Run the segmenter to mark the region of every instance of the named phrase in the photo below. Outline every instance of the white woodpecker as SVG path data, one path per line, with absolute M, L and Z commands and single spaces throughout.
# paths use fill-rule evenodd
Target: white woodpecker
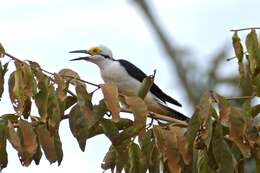
M 123 95 L 137 95 L 140 88 L 142 81 L 148 76 L 144 72 L 137 67 L 131 63 L 127 61 L 122 59 L 116 60 L 113 58 L 112 53 L 110 49 L 102 45 L 94 47 L 87 50 L 77 50 L 69 52 L 71 53 L 83 53 L 88 56 L 85 56 L 73 59 L 71 61 L 81 60 L 85 60 L 93 63 L 97 65 L 100 69 L 101 75 L 105 83 L 112 82 L 118 87 L 119 93 Z M 149 111 L 163 115 L 173 117 L 180 120 L 186 120 L 189 118 L 177 111 L 167 106 L 166 103 L 167 102 L 171 103 L 177 106 L 183 106 L 179 102 L 166 94 L 154 83 L 144 99 Z

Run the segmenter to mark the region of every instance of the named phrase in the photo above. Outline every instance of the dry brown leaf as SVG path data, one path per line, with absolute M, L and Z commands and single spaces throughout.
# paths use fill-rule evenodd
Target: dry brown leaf
M 126 96 L 125 98 L 126 102 L 129 106 L 131 111 L 133 112 L 134 116 L 134 125 L 137 126 L 145 126 L 147 116 L 148 112 L 147 107 L 144 101 L 140 98 L 136 96 Z
M 105 102 L 108 110 L 112 113 L 112 121 L 114 122 L 118 122 L 120 119 L 120 114 L 119 116 L 120 111 L 119 98 L 118 90 L 115 84 L 111 83 L 107 83 L 105 84 L 101 84 L 100 86 L 102 90 L 104 97 Z

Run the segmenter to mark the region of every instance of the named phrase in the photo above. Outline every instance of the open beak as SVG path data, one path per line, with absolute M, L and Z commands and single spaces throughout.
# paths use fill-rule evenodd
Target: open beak
M 89 60 L 91 59 L 90 56 L 83 56 L 85 57 L 74 58 L 76 59 L 72 59 L 69 61 L 83 60 L 91 61 Z M 89 55 L 91 54 L 86 50 L 74 50 L 76 51 L 71 51 L 68 53 L 83 53 Z

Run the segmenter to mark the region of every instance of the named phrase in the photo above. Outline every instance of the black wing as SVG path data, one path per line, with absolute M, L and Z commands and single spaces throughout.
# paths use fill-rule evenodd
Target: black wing
M 125 67 L 125 68 L 128 73 L 139 81 L 142 82 L 145 77 L 147 77 L 147 75 L 137 67 L 133 64 L 125 60 L 119 59 L 121 60 L 117 60 L 121 65 Z M 174 104 L 178 106 L 182 106 L 179 102 L 166 94 L 155 84 L 153 84 L 150 90 L 152 93 L 162 101 L 164 102 L 168 102 Z

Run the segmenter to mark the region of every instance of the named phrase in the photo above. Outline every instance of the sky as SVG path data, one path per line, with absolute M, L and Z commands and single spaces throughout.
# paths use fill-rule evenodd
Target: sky
M 184 104 L 180 111 L 187 114 L 192 111 L 179 84 L 175 78 L 168 75 L 172 72 L 169 63 L 158 42 L 143 15 L 131 0 L 116 0 L 110 1 L 98 0 L 94 1 L 86 0 L 0 0 L 0 40 L 7 52 L 21 59 L 29 59 L 39 62 L 43 68 L 49 71 L 56 72 L 63 68 L 70 68 L 78 72 L 83 79 L 96 83 L 102 83 L 97 66 L 92 64 L 71 62 L 68 60 L 76 57 L 67 53 L 72 50 L 85 49 L 94 45 L 102 44 L 111 48 L 116 59 L 126 59 L 140 67 L 149 75 L 157 68 L 156 81 L 162 89 Z M 172 0 L 150 0 L 161 21 L 160 21 L 176 46 L 186 48 L 192 51 L 191 58 L 201 62 L 202 68 L 215 53 L 225 45 L 231 45 L 231 29 L 255 26 L 259 25 L 260 7 L 260 1 L 256 0 Z M 32 165 L 28 167 L 22 167 L 14 150 L 8 145 L 9 162 L 8 166 L 3 172 L 8 173 L 19 172 L 33 173 L 40 172 L 56 173 L 78 171 L 83 172 L 102 172 L 100 165 L 105 154 L 109 147 L 110 143 L 106 138 L 99 136 L 87 141 L 85 153 L 81 152 L 68 127 L 68 121 L 61 122 L 60 134 L 63 145 L 64 157 L 61 166 L 54 164 L 50 165 L 47 160 L 43 157 L 39 166 Z M 8 95 L 6 91 L 0 105 L 5 108 L 0 110 L 1 114 L 13 112 L 8 99 Z M 229 71 L 230 66 L 235 66 L 236 61 L 227 63 L 225 71 Z

